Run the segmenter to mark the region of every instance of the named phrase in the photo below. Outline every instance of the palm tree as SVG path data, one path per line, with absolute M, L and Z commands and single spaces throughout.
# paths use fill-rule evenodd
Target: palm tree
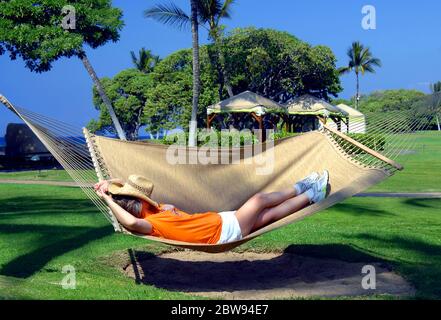
M 435 83 L 430 85 L 430 90 L 431 88 L 432 93 L 436 93 L 441 92 L 441 81 L 439 81 Z
M 202 26 L 208 26 L 209 36 L 213 41 L 217 51 L 217 60 L 215 64 L 218 71 L 219 85 L 220 83 L 219 92 L 219 97 L 222 101 L 223 91 L 223 87 L 225 86 L 230 97 L 234 96 L 232 88 L 230 84 L 228 74 L 225 70 L 225 57 L 222 51 L 223 31 L 221 24 L 222 19 L 231 19 L 231 10 L 234 0 L 225 0 L 223 3 L 219 0 L 199 0 L 199 20 Z
M 432 96 L 430 106 L 433 111 L 435 114 L 436 121 L 437 123 L 438 131 L 441 131 L 441 127 L 438 114 L 440 110 L 441 104 L 441 81 L 439 81 L 435 83 L 430 85 L 431 93 L 432 91 Z
M 356 109 L 360 108 L 359 107 L 360 93 L 360 85 L 359 78 L 360 72 L 363 76 L 367 72 L 371 73 L 375 73 L 374 67 L 381 67 L 381 62 L 379 58 L 374 58 L 370 50 L 370 48 L 366 47 L 357 41 L 352 43 L 352 46 L 348 49 L 347 54 L 349 58 L 349 62 L 348 66 L 339 69 L 339 73 L 342 74 L 348 73 L 354 71 L 356 75 Z
M 111 102 L 105 91 L 100 79 L 96 73 L 85 52 L 83 50 L 77 54 L 92 79 L 100 96 L 107 107 L 110 116 L 114 125 L 119 138 L 122 140 L 127 140 L 126 135 L 117 117 Z
M 191 17 L 192 35 L 193 57 L 193 99 L 191 119 L 189 131 L 189 146 L 194 148 L 197 144 L 197 138 L 196 134 L 197 128 L 197 115 L 199 102 L 200 90 L 200 72 L 199 49 L 199 40 L 198 7 L 198 0 L 191 0 Z
M 218 72 L 218 78 L 220 86 L 219 91 L 219 98 L 222 99 L 223 91 L 224 85 L 230 97 L 234 95 L 233 91 L 230 84 L 228 76 L 224 69 L 225 62 L 225 58 L 221 50 L 222 40 L 222 33 L 221 20 L 227 18 L 231 18 L 231 7 L 235 0 L 197 0 L 198 12 L 198 21 L 199 25 L 207 30 L 209 34 L 209 38 L 214 42 L 217 53 L 217 57 L 214 63 Z M 186 28 L 191 22 L 190 16 L 184 11 L 173 3 L 168 4 L 158 4 L 144 12 L 146 18 L 152 18 L 162 23 L 182 29 Z
M 189 146 L 193 147 L 197 145 L 197 139 L 196 135 L 197 125 L 197 114 L 199 102 L 200 90 L 200 72 L 199 49 L 199 2 L 202 0 L 190 0 L 191 8 L 191 13 L 189 17 L 183 10 L 173 3 L 167 4 L 158 4 L 144 12 L 144 16 L 147 18 L 152 18 L 162 23 L 182 29 L 191 25 L 192 35 L 193 57 L 193 94 L 192 111 L 189 132 Z
M 152 54 L 151 50 L 147 50 L 143 48 L 139 50 L 139 56 L 137 57 L 134 51 L 131 51 L 131 56 L 133 64 L 135 68 L 142 72 L 147 74 L 153 71 L 154 67 L 160 62 L 160 60 L 159 56 L 155 55 Z

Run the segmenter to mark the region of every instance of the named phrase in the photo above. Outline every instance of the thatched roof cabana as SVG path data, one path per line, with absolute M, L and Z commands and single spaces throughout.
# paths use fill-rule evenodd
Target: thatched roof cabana
M 250 91 L 246 91 L 237 95 L 215 104 L 207 108 L 207 115 L 226 113 L 254 113 L 260 116 L 267 113 L 272 112 L 285 112 L 285 107 L 278 103 L 272 100 L 257 94 Z
M 283 118 L 286 114 L 286 107 L 272 100 L 250 91 L 246 91 L 237 95 L 210 106 L 207 109 L 207 127 L 211 128 L 212 123 L 216 116 L 222 114 L 250 114 L 253 119 L 258 123 L 260 130 L 264 131 L 264 115 L 277 113 L 282 115 Z M 266 140 L 265 132 L 262 132 L 262 140 Z
M 348 115 L 345 111 L 341 110 L 327 102 L 323 100 L 308 94 L 296 98 L 287 104 L 287 110 L 289 114 L 294 115 L 312 115 L 326 117 L 332 116 L 345 117 Z
M 365 117 L 365 115 L 359 111 L 347 105 L 343 104 L 340 104 L 335 107 L 337 108 L 343 112 L 344 112 L 350 117 L 355 117 L 353 118 L 360 117 Z
M 341 131 L 349 133 L 365 133 L 366 131 L 366 118 L 364 114 L 357 110 L 351 107 L 344 104 L 340 104 L 335 107 L 337 108 L 343 112 L 347 114 L 347 121 L 342 123 Z

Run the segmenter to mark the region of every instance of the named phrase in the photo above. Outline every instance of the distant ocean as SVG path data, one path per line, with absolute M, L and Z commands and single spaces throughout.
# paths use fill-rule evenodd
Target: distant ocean
M 0 137 L 0 147 L 2 147 L 6 146 L 6 142 L 4 137 Z

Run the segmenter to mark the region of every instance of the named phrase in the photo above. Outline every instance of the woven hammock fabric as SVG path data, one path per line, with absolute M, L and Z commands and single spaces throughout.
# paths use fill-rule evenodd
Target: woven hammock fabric
M 222 152 L 241 155 L 240 164 L 223 165 L 215 164 L 169 164 L 166 160 L 169 146 L 138 142 L 128 142 L 90 135 L 86 132 L 90 149 L 100 175 L 104 178 L 119 178 L 125 180 L 132 174 L 144 175 L 156 184 L 152 197 L 158 202 L 170 204 L 190 213 L 200 213 L 208 211 L 235 211 L 257 192 L 272 192 L 287 188 L 314 171 L 328 170 L 330 174 L 331 194 L 325 201 L 310 206 L 260 230 L 237 242 L 219 245 L 203 245 L 178 242 L 146 236 L 146 239 L 191 249 L 214 253 L 230 250 L 264 233 L 290 224 L 325 209 L 382 181 L 390 175 L 389 170 L 365 166 L 352 159 L 343 151 L 329 134 L 314 132 L 291 138 L 278 141 L 273 148 L 263 145 L 261 153 L 252 155 L 252 159 L 245 156 L 250 154 L 248 147 L 226 150 L 219 150 L 219 159 Z M 262 162 L 255 157 L 274 159 L 272 173 L 265 175 L 255 174 L 262 168 Z M 191 156 L 196 154 L 199 150 L 183 147 L 177 147 Z
M 97 208 L 109 221 L 116 231 L 126 232 L 106 205 L 93 190 L 93 184 L 100 180 L 114 178 L 126 179 L 133 174 L 143 175 L 155 183 L 153 198 L 159 202 L 172 204 L 185 211 L 192 213 L 236 210 L 257 192 L 273 192 L 290 186 L 314 171 L 329 170 L 331 190 L 329 197 L 320 203 L 312 205 L 253 233 L 240 241 L 219 245 L 209 245 L 186 243 L 139 235 L 135 235 L 154 241 L 185 248 L 212 253 L 226 252 L 263 234 L 293 223 L 323 210 L 379 183 L 403 168 L 395 160 L 416 147 L 415 133 L 427 129 L 434 118 L 433 110 L 417 113 L 413 110 L 382 113 L 368 118 L 362 125 L 362 129 L 351 123 L 351 130 L 363 133 L 355 140 L 342 133 L 337 126 L 324 124 L 321 130 L 277 141 L 275 145 L 267 144 L 229 149 L 218 149 L 208 154 L 213 158 L 220 159 L 227 157 L 240 158 L 239 164 L 172 164 L 167 160 L 170 150 L 183 151 L 191 159 L 204 150 L 181 147 L 171 147 L 150 143 L 121 141 L 90 134 L 86 129 L 82 130 L 71 125 L 13 105 L 0 94 L 0 102 L 24 121 L 59 162 Z M 79 138 L 84 134 L 86 139 Z

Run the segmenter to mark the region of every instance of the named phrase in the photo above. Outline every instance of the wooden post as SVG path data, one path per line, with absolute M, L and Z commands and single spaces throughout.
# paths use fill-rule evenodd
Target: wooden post
M 211 125 L 213 121 L 217 115 L 215 114 L 211 114 L 213 115 L 208 115 L 207 118 L 207 128 L 208 130 L 211 129 Z
M 266 136 L 264 131 L 263 120 L 262 116 L 258 116 L 257 114 L 253 113 L 251 113 L 252 117 L 257 121 L 259 125 L 259 129 L 261 133 L 261 137 L 260 138 L 261 142 L 265 142 L 266 140 Z
M 317 115 L 317 117 L 321 123 L 322 122 L 325 126 L 327 123 L 327 118 L 319 115 Z
M 330 117 L 335 124 L 336 124 L 337 128 L 337 130 L 341 132 L 342 130 L 342 118 L 340 117 L 334 116 L 330 116 Z
M 283 115 L 282 118 L 284 119 L 285 123 L 285 131 L 288 132 L 289 132 L 290 128 L 289 127 L 289 116 L 287 115 Z

